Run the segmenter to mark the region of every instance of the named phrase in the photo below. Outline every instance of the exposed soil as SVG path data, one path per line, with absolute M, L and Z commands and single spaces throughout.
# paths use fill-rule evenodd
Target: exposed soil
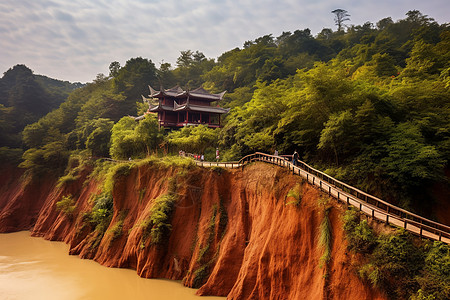
M 323 194 L 283 169 L 262 163 L 255 163 L 242 170 L 216 170 L 195 167 L 187 172 L 172 168 L 146 166 L 133 169 L 129 175 L 120 177 L 116 182 L 113 190 L 114 212 L 106 234 L 98 237 L 83 215 L 93 207 L 92 195 L 101 193 L 102 184 L 94 180 L 86 181 L 87 169 L 78 179 L 57 189 L 55 179 L 48 178 L 39 183 L 22 185 L 17 179 L 22 173 L 11 167 L 0 175 L 0 233 L 32 228 L 33 235 L 67 242 L 70 246 L 70 253 L 95 260 L 106 266 L 132 268 L 141 276 L 149 278 L 164 278 L 182 280 L 186 286 L 200 288 L 197 294 L 225 296 L 229 299 L 385 299 L 386 297 L 360 280 L 355 273 L 352 262 L 355 258 L 348 254 L 340 215 L 346 210 L 330 198 L 327 205 L 331 207 L 329 216 L 332 228 L 332 255 L 328 265 L 320 266 L 321 249 L 318 245 L 318 228 L 324 214 Z M 143 240 L 143 223 L 148 217 L 157 197 L 168 192 L 170 177 L 176 178 L 178 200 L 171 216 L 171 231 L 160 244 L 152 245 L 149 239 Z M 77 205 L 73 215 L 66 215 L 56 209 L 56 203 L 65 195 L 70 195 L 76 200 Z M 291 203 L 293 199 L 286 194 L 299 183 L 301 198 L 299 205 Z M 111 229 L 119 222 L 123 222 L 121 234 L 115 236 Z

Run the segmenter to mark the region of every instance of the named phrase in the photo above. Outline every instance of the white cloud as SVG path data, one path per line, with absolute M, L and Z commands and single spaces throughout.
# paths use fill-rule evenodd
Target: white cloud
M 2 43 L 0 55 L 0 71 L 4 71 L 16 64 L 23 63 L 38 73 L 60 79 L 85 82 L 93 80 L 98 72 L 108 73 L 109 62 L 116 60 L 123 64 L 130 58 L 140 56 L 151 59 L 157 66 L 162 61 L 174 63 L 181 50 L 200 50 L 208 57 L 216 58 L 224 52 L 240 46 L 246 41 L 271 33 L 276 37 L 284 31 L 309 28 L 314 35 L 324 27 L 335 28 L 331 11 L 336 8 L 336 2 L 329 0 L 314 1 L 304 0 L 127 0 L 2 0 L 0 4 L 0 39 Z M 396 20 L 402 18 L 408 10 L 416 9 L 434 18 L 440 23 L 449 22 L 445 13 L 449 11 L 450 4 L 444 0 L 429 0 L 425 2 L 417 0 L 399 0 L 395 2 L 385 0 L 371 1 L 342 0 L 338 5 L 351 13 L 351 24 L 362 24 L 367 21 L 375 23 L 380 19 L 389 16 Z

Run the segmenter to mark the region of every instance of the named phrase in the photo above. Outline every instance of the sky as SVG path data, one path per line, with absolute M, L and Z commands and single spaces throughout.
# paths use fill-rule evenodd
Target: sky
M 336 29 L 331 11 L 337 8 L 346 9 L 351 16 L 346 25 L 361 25 L 368 21 L 374 23 L 385 17 L 391 17 L 394 21 L 405 18 L 405 13 L 410 10 L 418 10 L 423 14 L 433 18 L 440 24 L 450 23 L 450 0 L 343 0 L 339 1 L 325 0 L 132 0 L 0 0 L 0 69 L 1 75 L 16 64 L 25 64 L 37 74 L 73 82 L 92 82 L 100 72 L 108 76 L 110 62 L 117 61 L 123 66 L 128 59 L 136 57 L 151 59 L 158 68 L 162 62 L 170 62 L 173 67 L 182 50 L 202 51 L 207 58 L 216 58 L 225 52 L 238 47 L 242 48 L 244 42 L 269 34 L 277 38 L 282 32 L 308 28 L 314 36 L 324 28 Z

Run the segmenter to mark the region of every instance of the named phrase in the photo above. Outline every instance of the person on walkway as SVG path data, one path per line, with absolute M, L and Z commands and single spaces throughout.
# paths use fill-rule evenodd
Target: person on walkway
M 295 166 L 297 166 L 298 162 L 299 155 L 298 154 L 296 150 L 295 150 L 292 157 L 292 164 Z
M 278 150 L 275 150 L 274 155 L 274 156 L 278 156 Z
M 218 162 L 220 158 L 219 152 L 219 148 L 217 146 L 216 151 L 216 161 Z

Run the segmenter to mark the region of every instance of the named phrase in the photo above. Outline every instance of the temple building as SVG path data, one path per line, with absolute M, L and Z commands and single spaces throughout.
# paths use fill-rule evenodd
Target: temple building
M 201 87 L 191 91 L 182 89 L 178 86 L 166 90 L 161 87 L 160 91 L 155 90 L 149 85 L 150 93 L 149 98 L 143 97 L 143 99 L 149 103 L 149 107 L 148 112 L 153 112 L 158 114 L 158 120 L 161 127 L 172 128 L 181 127 L 191 125 L 206 125 L 211 128 L 221 127 L 221 115 L 229 112 L 230 109 L 226 109 L 211 105 L 212 102 L 222 100 L 225 91 L 219 94 L 212 94 L 205 90 Z

